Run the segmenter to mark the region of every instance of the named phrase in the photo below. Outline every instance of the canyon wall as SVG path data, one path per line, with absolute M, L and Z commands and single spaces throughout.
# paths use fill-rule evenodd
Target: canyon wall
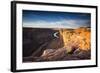
M 60 34 L 63 39 L 64 46 L 68 48 L 66 49 L 73 48 L 78 48 L 82 50 L 90 50 L 91 48 L 91 43 L 90 45 L 91 39 L 91 32 L 90 28 L 84 27 L 80 27 L 82 28 L 72 29 L 63 29 L 59 30 Z

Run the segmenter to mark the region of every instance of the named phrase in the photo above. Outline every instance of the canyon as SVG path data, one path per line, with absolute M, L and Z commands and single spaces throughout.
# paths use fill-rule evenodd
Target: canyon
M 76 60 L 82 60 L 91 59 L 91 31 L 90 27 L 81 27 L 79 28 L 74 29 L 64 28 L 57 29 L 51 28 L 23 28 L 23 62 L 39 62 L 43 61 L 41 62 L 48 61 L 59 61 Z

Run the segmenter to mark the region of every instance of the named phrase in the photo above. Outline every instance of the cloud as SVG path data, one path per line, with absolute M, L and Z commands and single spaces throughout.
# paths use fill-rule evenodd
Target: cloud
M 53 21 L 51 22 L 43 20 L 36 21 L 32 22 L 23 22 L 23 27 L 30 27 L 43 28 L 74 28 L 85 27 L 89 27 L 90 25 L 89 21 L 90 22 L 91 21 L 84 19 L 62 19 L 58 21 Z

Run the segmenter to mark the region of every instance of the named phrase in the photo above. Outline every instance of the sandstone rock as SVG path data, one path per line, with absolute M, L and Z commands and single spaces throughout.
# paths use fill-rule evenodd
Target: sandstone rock
M 61 50 L 61 48 L 59 49 L 54 50 L 56 49 L 49 49 L 45 50 L 42 56 L 41 56 L 43 59 L 51 61 L 60 60 L 65 56 L 66 56 L 66 49 L 62 48 Z

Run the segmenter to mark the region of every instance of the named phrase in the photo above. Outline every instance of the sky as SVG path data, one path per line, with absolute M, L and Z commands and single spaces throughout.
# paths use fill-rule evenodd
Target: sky
M 72 12 L 74 13 L 70 12 L 60 12 L 46 11 L 37 11 L 27 10 L 23 10 L 22 18 L 23 22 L 22 20 L 23 24 L 23 27 L 34 27 L 39 28 L 40 27 L 45 28 L 43 27 L 58 28 L 73 28 L 86 27 L 90 27 L 91 23 L 91 15 L 88 13 L 78 13 Z

